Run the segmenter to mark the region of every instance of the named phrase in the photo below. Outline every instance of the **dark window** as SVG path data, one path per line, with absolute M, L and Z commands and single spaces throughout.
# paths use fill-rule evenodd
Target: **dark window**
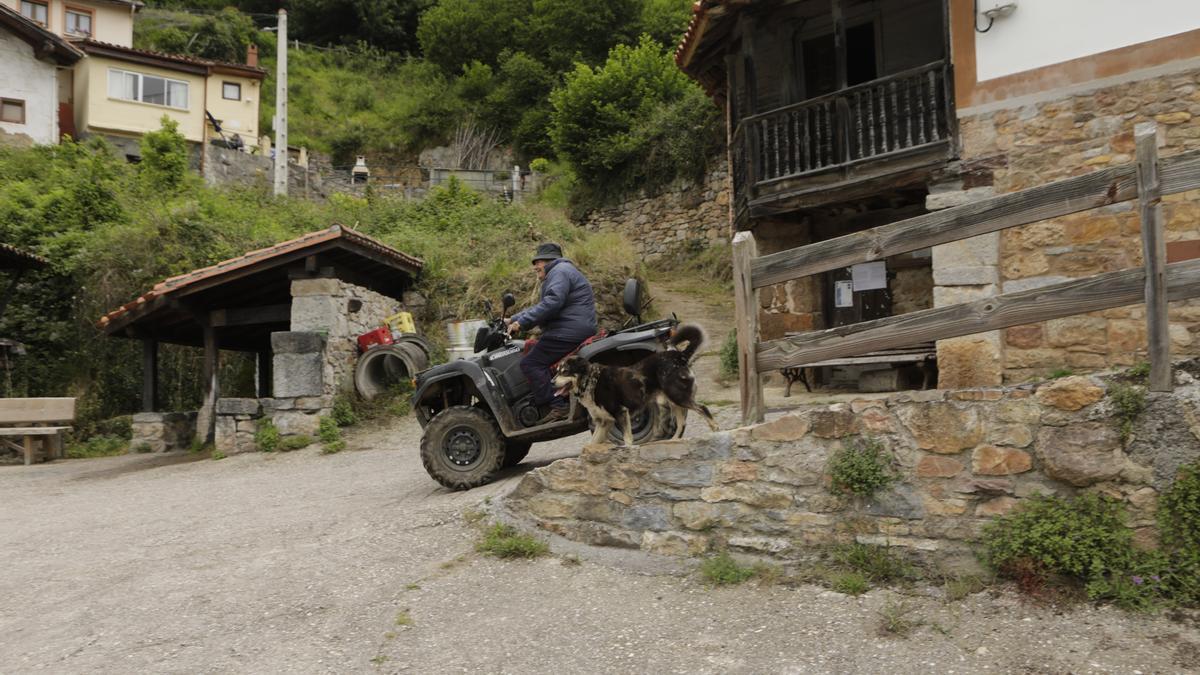
M 834 92 L 837 88 L 837 56 L 834 33 L 829 33 L 802 40 L 800 44 L 800 56 L 803 66 L 801 74 L 803 95 L 805 99 L 817 97 Z M 846 28 L 846 47 L 847 87 L 873 80 L 878 77 L 875 29 L 873 21 Z
M 847 85 L 851 86 L 877 79 L 877 66 L 875 32 L 873 22 L 868 22 L 852 27 L 848 27 L 846 31 L 847 51 Z

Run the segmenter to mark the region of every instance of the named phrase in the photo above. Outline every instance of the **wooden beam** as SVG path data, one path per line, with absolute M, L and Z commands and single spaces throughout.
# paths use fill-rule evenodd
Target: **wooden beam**
M 214 327 L 208 321 L 204 321 L 202 325 L 204 348 L 204 358 L 202 375 L 203 379 L 203 400 L 197 416 L 197 436 L 204 444 L 214 440 L 216 415 L 215 410 L 217 398 L 219 397 L 219 351 Z
M 158 399 L 158 341 L 146 338 L 143 342 L 143 373 L 142 412 L 155 412 Z
M 763 256 L 753 261 L 752 278 L 756 288 L 868 261 L 881 260 L 894 255 L 1137 198 L 1136 165 L 1130 164 L 1111 168 L 919 216 L 869 230 Z M 1200 151 L 1192 151 L 1159 161 L 1162 194 L 1172 194 L 1200 187 Z
M 1157 125 L 1152 121 L 1135 126 L 1139 211 L 1145 270 L 1145 298 L 1149 357 L 1151 366 L 1149 381 L 1149 390 L 1166 392 L 1172 390 L 1168 308 L 1165 290 L 1166 243 L 1160 203 L 1161 199 L 1157 151 Z
M 993 297 L 973 302 L 915 312 L 761 343 L 757 350 L 757 372 L 793 367 L 885 349 L 908 346 L 916 343 L 950 338 L 1138 303 L 1144 301 L 1145 269 L 1128 269 L 1026 291 Z M 1200 296 L 1200 259 L 1166 265 L 1167 299 L 1179 300 Z
M 762 422 L 765 414 L 762 382 L 755 356 L 755 350 L 759 340 L 757 295 L 750 283 L 750 264 L 757 255 L 757 246 L 752 233 L 743 231 L 733 237 L 732 247 L 735 293 L 735 308 L 742 415 L 742 424 L 752 424 Z
M 267 306 L 236 308 L 213 310 L 210 314 L 211 325 L 215 328 L 224 327 L 257 325 L 289 322 L 291 315 L 291 304 L 277 304 Z

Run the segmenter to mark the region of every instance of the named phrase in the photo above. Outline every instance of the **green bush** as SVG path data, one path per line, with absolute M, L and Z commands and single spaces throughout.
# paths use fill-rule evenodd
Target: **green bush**
M 896 474 L 892 471 L 890 458 L 879 441 L 872 438 L 859 438 L 844 441 L 841 448 L 835 452 L 830 461 L 830 472 L 833 488 L 840 492 L 868 497 L 883 489 L 896 480 Z
M 137 164 L 138 171 L 146 185 L 155 193 L 164 192 L 171 193 L 181 187 L 188 178 L 189 153 L 186 140 L 178 130 L 178 122 L 165 115 L 161 119 L 161 129 L 144 134 L 140 141 L 142 160 Z
M 335 441 L 324 444 L 321 451 L 321 454 L 337 454 L 346 448 L 346 441 L 340 439 Z
M 330 415 L 338 427 L 345 427 L 354 425 L 357 421 L 352 394 L 341 394 L 335 400 Z
M 580 197 L 597 204 L 634 188 L 659 186 L 679 176 L 696 177 L 703 174 L 706 156 L 720 144 L 719 111 L 675 65 L 670 55 L 646 36 L 635 46 L 619 45 L 612 50 L 606 63 L 596 69 L 581 63 L 566 75 L 564 85 L 551 93 L 552 110 L 550 133 L 557 154 L 571 163 L 583 187 L 591 192 Z
M 1145 388 L 1121 383 L 1114 383 L 1109 386 L 1108 395 L 1114 407 L 1119 426 L 1119 431 L 1123 441 L 1127 441 L 1132 435 L 1134 424 L 1137 418 L 1145 409 L 1147 402 L 1147 393 Z
M 262 452 L 274 452 L 280 448 L 281 436 L 279 430 L 270 419 L 264 418 L 257 423 L 254 438 L 255 445 Z
M 335 442 L 339 440 L 341 435 L 339 427 L 335 419 L 331 416 L 324 416 L 320 418 L 318 429 L 318 438 L 321 442 L 326 444 Z
M 833 590 L 849 595 L 860 595 L 870 590 L 871 586 L 865 575 L 859 572 L 848 572 L 837 575 L 834 579 L 832 585 Z
M 833 548 L 833 559 L 838 566 L 860 573 L 873 582 L 882 583 L 916 579 L 920 577 L 918 568 L 888 547 L 853 543 Z
M 1173 600 L 1181 604 L 1192 606 L 1200 605 L 1200 462 L 1194 462 L 1180 469 L 1172 485 L 1160 496 L 1157 515 L 1163 549 L 1171 563 L 1166 569 Z
M 283 437 L 278 445 L 281 452 L 293 451 L 305 448 L 312 444 L 314 440 L 311 436 L 305 435 L 295 435 Z
M 714 585 L 732 585 L 742 583 L 756 576 L 754 568 L 740 565 L 725 551 L 708 558 L 700 565 L 700 572 L 703 579 L 708 583 Z

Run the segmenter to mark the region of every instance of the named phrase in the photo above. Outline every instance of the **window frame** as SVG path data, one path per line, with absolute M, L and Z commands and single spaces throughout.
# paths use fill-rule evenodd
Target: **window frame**
M 222 100 L 240 101 L 243 100 L 242 95 L 242 88 L 241 83 L 238 82 L 222 81 Z M 231 87 L 229 86 L 236 87 L 237 91 L 236 97 L 230 97 L 226 95 L 226 87 Z
M 0 97 L 0 122 L 10 124 L 25 125 L 27 117 L 27 105 L 25 100 L 5 97 Z M 7 119 L 3 118 L 3 110 L 5 105 L 15 105 L 19 106 L 21 115 L 19 121 Z
M 49 2 L 38 0 L 21 0 L 18 9 L 21 15 L 27 19 L 43 27 L 49 27 Z M 32 17 L 25 14 L 24 9 L 26 5 L 39 6 L 43 8 L 45 17 L 45 21 L 39 21 Z
M 64 4 L 63 15 L 63 34 L 68 36 L 88 38 L 95 38 L 96 32 L 96 23 L 95 10 L 89 8 Z M 68 17 L 71 13 L 89 16 L 90 30 L 88 33 L 82 33 L 72 32 L 69 28 Z
M 179 80 L 153 74 L 149 74 L 131 70 L 108 67 L 108 99 L 113 100 L 152 106 L 185 112 L 190 111 L 190 83 L 184 80 Z M 145 96 L 145 90 L 144 81 L 146 77 L 159 79 L 164 82 L 163 95 L 169 99 L 170 83 L 182 84 L 185 89 L 186 106 L 181 107 L 164 103 L 157 103 L 144 100 Z M 124 75 L 133 75 L 137 77 L 137 92 L 138 98 L 132 99 L 112 95 L 111 90 L 114 73 Z

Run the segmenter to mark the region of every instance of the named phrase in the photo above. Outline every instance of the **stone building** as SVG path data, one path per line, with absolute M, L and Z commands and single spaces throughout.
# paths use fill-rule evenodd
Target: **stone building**
M 283 435 L 315 434 L 321 416 L 331 411 L 336 395 L 353 388 L 353 373 L 358 354 L 356 337 L 383 324 L 384 318 L 404 308 L 402 299 L 423 267 L 422 261 L 339 225 L 163 281 L 141 297 L 102 317 L 98 325 L 109 335 L 143 341 L 143 412 L 134 416 L 134 445 L 160 451 L 189 446 L 195 438 L 212 442 L 226 454 L 254 449 L 253 434 L 261 419 L 270 419 Z M 157 349 L 160 342 L 202 347 L 205 352 L 205 395 L 203 407 L 197 412 L 162 412 L 157 409 Z M 222 398 L 217 374 L 221 350 L 256 354 L 256 398 Z
M 1027 0 L 1006 13 L 964 0 L 803 0 L 798 2 L 701 0 L 676 55 L 677 63 L 726 109 L 733 194 L 730 216 L 733 230 L 752 230 L 763 254 L 829 239 L 952 206 L 1132 161 L 1134 124 L 1157 121 L 1161 157 L 1200 147 L 1200 5 L 1182 0 L 1154 0 L 1144 4 Z M 853 276 L 848 268 L 760 289 L 762 340 L 967 301 L 1141 265 L 1139 222 L 1133 205 L 1126 203 L 888 258 L 883 286 L 839 295 Z M 937 357 L 942 387 L 995 385 L 1067 369 L 1079 371 L 1133 363 L 1146 357 L 1144 309 L 1134 306 L 938 342 Z M 1200 199 L 1194 191 L 1163 199 L 1170 259 L 1184 259 L 1200 248 Z M 1171 345 L 1175 354 L 1200 354 L 1200 303 L 1171 303 Z

